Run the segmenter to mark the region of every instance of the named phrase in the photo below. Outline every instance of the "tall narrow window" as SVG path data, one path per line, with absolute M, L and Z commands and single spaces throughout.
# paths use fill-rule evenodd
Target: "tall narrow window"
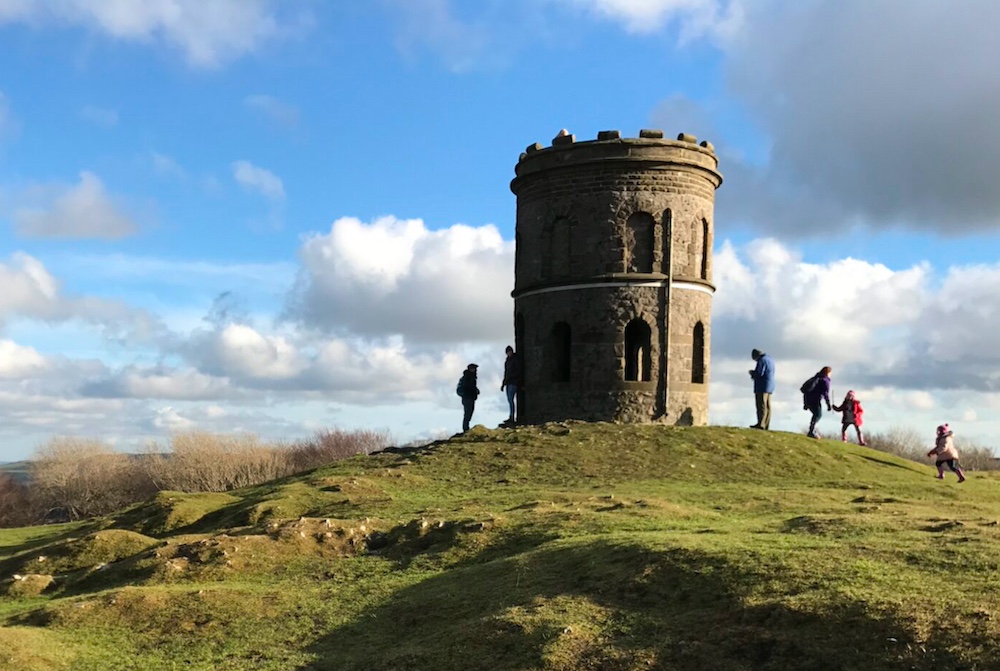
M 651 381 L 651 330 L 648 324 L 642 319 L 634 319 L 626 325 L 624 336 L 625 342 L 625 381 Z
M 697 384 L 704 384 L 705 380 L 705 335 L 703 323 L 699 321 L 695 326 L 693 332 L 692 373 L 691 382 Z
M 702 239 L 701 262 L 701 278 L 707 280 L 708 278 L 710 251 L 711 251 L 711 242 L 709 232 L 709 225 L 707 219 L 702 218 Z
M 571 333 L 569 325 L 565 322 L 559 322 L 554 325 L 550 336 L 549 357 L 552 382 L 565 382 L 570 380 L 571 370 Z
M 554 221 L 546 221 L 542 227 L 540 252 L 541 250 L 541 259 L 540 276 L 542 280 L 552 279 L 553 273 L 552 257 Z
M 671 270 L 672 230 L 672 214 L 670 209 L 664 210 L 662 221 L 662 267 L 661 272 L 665 274 L 670 274 Z
M 653 217 L 649 214 L 644 212 L 639 212 L 631 215 L 626 222 L 625 239 L 626 260 L 625 267 L 626 272 L 641 273 L 651 273 L 653 269 L 654 223 Z

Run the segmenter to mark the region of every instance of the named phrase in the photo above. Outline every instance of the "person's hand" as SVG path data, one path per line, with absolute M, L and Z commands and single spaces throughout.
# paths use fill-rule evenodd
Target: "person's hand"
M 748 370 L 748 374 L 752 377 L 753 377 L 754 371 L 752 370 Z
M 504 390 L 505 386 L 504 384 L 501 384 L 500 389 L 502 391 Z
M 828 404 L 827 405 L 827 410 L 828 412 L 832 411 L 832 407 Z

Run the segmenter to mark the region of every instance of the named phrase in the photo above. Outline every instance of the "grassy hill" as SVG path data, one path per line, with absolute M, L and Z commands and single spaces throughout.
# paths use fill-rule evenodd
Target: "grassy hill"
M 855 446 L 785 434 L 715 427 L 691 429 L 572 423 L 492 431 L 481 429 L 425 448 L 361 457 L 266 485 L 225 494 L 165 494 L 113 517 L 85 524 L 0 531 L 0 670 L 408 670 L 745 670 L 1000 669 L 1000 582 L 1000 479 L 976 472 L 962 485 L 934 480 L 931 468 Z

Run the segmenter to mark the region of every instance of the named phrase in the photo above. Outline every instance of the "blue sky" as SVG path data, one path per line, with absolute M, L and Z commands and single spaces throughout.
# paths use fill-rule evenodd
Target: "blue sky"
M 805 423 L 793 391 L 819 364 L 833 365 L 837 394 L 853 386 L 865 401 L 872 430 L 908 425 L 928 433 L 943 420 L 969 438 L 1000 445 L 993 337 L 1000 322 L 999 172 L 1000 52 L 991 32 L 1000 9 L 980 2 L 821 0 L 380 0 L 364 3 L 305 0 L 153 0 L 131 3 L 0 0 L 0 324 L 0 461 L 22 458 L 54 434 L 100 437 L 126 449 L 178 430 L 253 431 L 270 438 L 296 438 L 324 426 L 388 428 L 399 441 L 452 432 L 460 423 L 453 383 L 468 360 L 478 360 L 485 393 L 476 418 L 494 424 L 506 414 L 499 388 L 503 346 L 510 340 L 514 199 L 508 187 L 520 151 L 566 128 L 584 140 L 607 128 L 635 137 L 642 127 L 693 133 L 716 144 L 726 181 L 717 196 L 716 296 L 713 324 L 712 422 L 743 424 L 753 420 L 746 370 L 751 347 L 769 350 L 779 363 L 779 427 L 798 431 Z

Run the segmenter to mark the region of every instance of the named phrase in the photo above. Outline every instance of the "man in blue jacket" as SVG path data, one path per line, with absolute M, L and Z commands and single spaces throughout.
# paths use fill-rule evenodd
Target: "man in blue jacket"
M 749 428 L 768 430 L 771 414 L 771 396 L 775 387 L 775 365 L 773 359 L 765 353 L 753 348 L 751 356 L 756 363 L 756 369 L 748 371 L 754 382 L 754 388 L 757 416 L 757 423 Z

